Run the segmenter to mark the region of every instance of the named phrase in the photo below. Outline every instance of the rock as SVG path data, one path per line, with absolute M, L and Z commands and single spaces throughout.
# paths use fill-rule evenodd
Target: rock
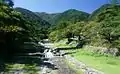
M 98 53 L 106 55 L 107 54 L 109 54 L 114 56 L 118 56 L 119 54 L 119 50 L 116 48 L 111 48 L 107 49 L 109 48 L 100 47 L 88 46 L 87 47 L 86 45 L 85 50 L 88 50 L 94 53 Z

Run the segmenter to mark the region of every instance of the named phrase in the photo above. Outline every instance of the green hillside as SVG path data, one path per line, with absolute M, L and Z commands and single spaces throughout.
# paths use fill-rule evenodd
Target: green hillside
M 37 15 L 48 22 L 52 25 L 55 25 L 56 21 L 57 20 L 59 15 L 61 14 L 59 13 L 55 13 L 51 14 L 43 12 L 39 13 L 41 12 L 35 12 L 36 16 Z
M 78 38 L 78 42 L 79 42 L 84 45 L 84 43 L 87 44 L 94 46 L 99 46 L 110 48 L 120 48 L 119 46 L 120 42 L 119 38 L 120 36 L 120 21 L 119 23 L 120 17 L 120 13 L 119 15 L 120 9 L 120 5 L 103 5 L 102 7 L 98 9 L 94 12 L 93 13 L 90 17 L 92 18 L 90 19 L 94 18 L 94 20 L 90 20 L 86 22 L 87 21 L 82 21 L 81 23 L 80 18 L 79 18 L 78 22 L 77 20 L 72 20 L 75 19 L 77 18 L 74 17 L 73 19 L 71 17 L 66 15 L 66 12 L 68 15 L 68 13 L 72 15 L 72 12 L 75 10 L 69 10 L 71 11 L 64 12 L 63 16 L 66 16 L 66 17 L 64 18 L 62 18 L 62 16 L 60 20 L 65 21 L 59 24 L 61 25 L 57 25 L 57 29 L 56 27 L 52 33 L 51 31 L 50 38 L 50 39 L 59 40 L 64 38 L 68 38 L 68 42 L 70 37 L 71 38 L 75 36 L 79 37 Z M 69 21 L 65 19 L 66 18 L 69 18 L 67 17 L 71 18 L 71 19 L 68 19 L 71 21 Z M 77 21 L 77 23 L 72 23 L 72 21 Z M 52 37 L 54 38 L 51 38 Z
M 37 14 L 43 19 L 47 21 L 53 25 L 59 24 L 60 22 L 64 21 L 68 21 L 72 23 L 75 23 L 81 21 L 87 20 L 87 19 L 89 15 L 88 13 L 80 11 L 74 9 L 70 9 L 68 10 L 67 10 L 61 13 L 47 14 L 49 13 L 38 13 L 37 11 L 36 15 Z
M 61 22 L 62 21 L 68 21 L 72 23 L 74 23 L 87 20 L 87 19 L 89 15 L 88 13 L 82 11 L 74 10 L 76 9 L 72 9 L 68 10 L 62 13 L 59 17 L 57 21 L 57 23 Z
M 97 15 L 101 12 L 105 10 L 106 8 L 110 6 L 110 4 L 107 4 L 103 5 L 99 8 L 94 11 L 89 17 L 89 20 L 94 20 L 96 16 Z
M 22 8 L 17 7 L 16 9 L 15 7 L 15 10 L 22 13 L 23 14 L 23 18 L 27 20 L 31 23 L 33 23 L 37 25 L 37 27 L 41 28 L 42 27 L 46 28 L 51 26 L 50 25 L 47 21 L 44 20 L 33 12 L 29 10 Z

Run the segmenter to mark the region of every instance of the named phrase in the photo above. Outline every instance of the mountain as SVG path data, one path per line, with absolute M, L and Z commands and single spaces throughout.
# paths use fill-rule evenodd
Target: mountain
M 85 12 L 76 10 L 75 9 L 71 9 L 66 11 L 62 13 L 61 12 L 61 16 L 60 14 L 59 17 L 57 21 L 58 23 L 62 21 L 70 21 L 71 23 L 75 23 L 80 21 L 84 21 L 87 20 L 88 16 L 89 18 L 89 14 Z
M 37 27 L 41 28 L 42 27 L 46 28 L 51 26 L 51 24 L 50 24 L 46 21 L 44 20 L 33 12 L 29 10 L 22 8 L 18 7 L 16 8 L 15 9 L 15 10 L 22 13 L 23 14 L 23 18 L 27 20 L 31 23 L 35 23 L 33 24 L 37 25 Z
M 72 23 L 77 23 L 75 22 L 83 21 L 87 20 L 87 19 L 89 16 L 89 14 L 85 12 L 76 10 L 74 9 L 70 9 L 65 11 L 61 13 L 55 13 L 51 14 L 43 12 L 39 13 L 41 12 L 33 12 L 29 10 L 22 8 L 19 7 L 15 8 L 15 10 L 22 13 L 23 14 L 23 18 L 27 20 L 31 23 L 32 23 L 36 24 L 39 28 L 42 27 L 51 27 L 49 26 L 58 24 L 63 21 L 68 21 Z
M 106 7 L 96 15 L 93 19 L 94 20 L 99 21 L 97 22 L 106 21 L 118 21 L 120 18 L 120 12 L 119 14 L 120 10 L 120 5 L 110 5 Z M 118 24 L 118 23 L 117 22 L 117 24 Z M 114 25 L 115 25 L 115 24 L 114 23 Z
M 107 7 L 111 6 L 111 4 L 105 4 L 103 5 L 99 8 L 94 11 L 89 17 L 89 20 L 94 20 L 97 15 L 101 12 L 105 10 Z
M 40 12 L 42 13 L 38 12 L 35 12 L 36 16 L 37 15 L 48 22 L 53 25 L 55 24 L 55 20 L 57 19 L 60 14 L 61 13 L 57 13 L 49 14 L 45 12 Z
M 84 11 L 79 11 L 74 9 L 70 9 L 61 13 L 59 13 L 49 14 L 44 12 L 40 13 L 41 12 L 37 12 L 35 13 L 43 19 L 47 21 L 53 25 L 55 25 L 61 22 L 62 21 L 70 21 L 71 23 L 75 23 L 80 21 L 84 21 L 87 20 L 88 16 L 89 18 L 89 13 L 83 12 Z

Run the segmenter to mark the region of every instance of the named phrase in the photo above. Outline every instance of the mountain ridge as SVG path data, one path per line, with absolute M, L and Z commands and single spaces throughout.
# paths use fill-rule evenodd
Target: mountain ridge
M 33 13 L 35 12 L 30 11 L 30 10 L 18 7 L 16 7 L 15 10 L 22 13 L 23 14 L 23 18 L 28 20 L 28 21 L 32 23 L 33 22 L 37 25 L 39 26 L 37 27 L 49 27 L 51 25 L 46 21 L 42 19 L 42 18 L 35 14 Z
M 65 11 L 60 13 L 49 13 L 51 14 L 44 12 L 34 12 L 43 19 L 47 21 L 53 25 L 57 24 L 61 21 L 67 21 L 78 22 L 76 21 L 74 20 L 78 20 L 79 23 L 79 21 L 83 21 L 87 19 L 87 18 L 90 14 L 85 12 L 74 9 L 69 9 Z M 71 17 L 72 20 L 70 20 Z

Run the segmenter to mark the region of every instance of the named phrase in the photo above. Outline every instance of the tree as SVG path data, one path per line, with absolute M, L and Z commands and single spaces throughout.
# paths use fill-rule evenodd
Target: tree
M 4 0 L 0 0 L 0 3 L 4 3 Z
M 0 42 L 1 46 L 0 44 L 1 50 L 0 49 L 1 53 L 1 54 L 5 54 L 6 53 L 2 51 L 6 51 L 9 52 L 9 55 L 10 53 L 11 55 L 14 51 L 15 48 L 20 40 L 21 36 L 22 36 L 24 31 L 26 27 L 25 26 L 25 22 L 21 17 L 21 13 L 17 12 L 12 8 L 10 6 L 3 3 L 1 4 L 0 5 Z M 10 52 L 12 52 L 11 54 Z
M 58 41 L 64 38 L 64 35 L 63 30 L 58 30 L 51 32 L 49 35 L 49 39 L 54 42 L 54 41 Z
M 120 2 L 120 0 L 110 0 L 110 3 L 113 4 L 119 4 Z
M 59 22 L 59 23 L 56 27 L 57 31 L 59 29 L 63 29 L 70 25 L 71 23 L 68 21 L 63 21 Z
M 9 5 L 9 6 L 13 7 L 14 5 L 14 4 L 13 0 L 5 0 L 3 1 Z
M 112 5 L 108 7 L 103 11 L 101 12 L 96 16 L 97 18 L 96 19 L 99 24 L 97 25 L 99 30 L 98 31 L 99 37 L 100 35 L 101 40 L 103 40 L 103 44 L 104 44 L 110 48 L 111 47 L 118 47 L 119 43 L 120 44 L 119 40 L 120 32 L 119 33 L 120 29 L 120 21 L 119 23 L 120 17 L 120 12 L 119 14 L 120 10 L 120 8 L 119 10 L 120 5 Z
M 107 44 L 105 43 L 109 44 L 107 46 L 111 47 L 115 47 L 119 44 L 116 44 L 116 41 L 119 41 L 120 33 L 120 24 L 119 20 L 117 21 L 104 21 L 99 24 L 99 31 L 98 32 L 100 36 L 100 38 L 105 40 L 106 41 L 103 43 Z
M 4 3 L 7 4 L 12 7 L 14 6 L 14 4 L 13 0 L 0 0 L 0 3 Z

